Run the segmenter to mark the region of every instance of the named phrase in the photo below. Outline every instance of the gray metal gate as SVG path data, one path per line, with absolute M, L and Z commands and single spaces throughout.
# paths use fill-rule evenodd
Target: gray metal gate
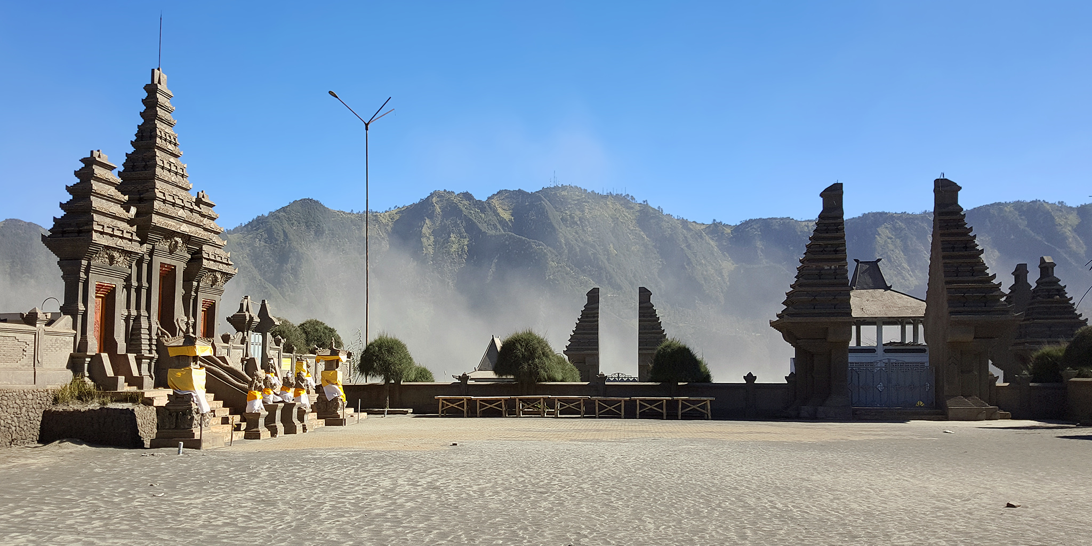
M 865 363 L 850 363 L 849 368 L 849 386 L 852 405 L 856 407 L 923 407 L 930 408 L 934 406 L 933 382 L 934 378 L 932 370 L 928 363 L 902 361 L 889 359 Z

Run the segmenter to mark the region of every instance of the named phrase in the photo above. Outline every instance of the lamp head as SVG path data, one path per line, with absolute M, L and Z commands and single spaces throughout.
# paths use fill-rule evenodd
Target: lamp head
M 327 93 L 333 97 L 339 99 L 338 95 L 333 91 L 332 90 Z

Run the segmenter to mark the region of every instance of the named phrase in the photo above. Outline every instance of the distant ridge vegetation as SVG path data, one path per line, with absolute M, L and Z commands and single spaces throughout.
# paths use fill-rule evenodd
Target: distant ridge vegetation
M 416 358 L 443 379 L 474 368 L 491 335 L 504 336 L 527 328 L 543 333 L 554 347 L 563 349 L 590 287 L 602 288 L 601 349 L 604 371 L 636 374 L 636 288 L 649 287 L 667 333 L 693 347 L 719 381 L 735 381 L 751 370 L 763 381 L 782 380 L 791 350 L 767 324 L 781 305 L 814 223 L 784 218 L 753 219 L 736 224 L 702 224 L 674 217 L 628 196 L 596 193 L 572 186 L 551 186 L 535 192 L 504 190 L 482 201 L 465 192 L 436 191 L 414 204 L 371 215 L 371 333 L 386 331 L 404 340 Z M 227 307 L 244 294 L 270 301 L 276 313 L 293 321 L 317 316 L 344 332 L 363 327 L 364 277 L 364 214 L 333 210 L 312 199 L 301 199 L 224 233 L 239 273 L 223 298 Z M 1053 255 L 1060 278 L 1076 299 L 1092 282 L 1092 276 L 1084 268 L 1092 235 L 1092 205 L 1072 206 L 1032 201 L 992 204 L 968 210 L 968 219 L 985 251 L 986 262 L 1007 290 L 1015 263 L 1026 262 L 1033 267 L 1040 255 Z M 898 290 L 924 298 L 932 214 L 874 212 L 846 220 L 849 259 L 879 259 L 887 280 Z M 60 296 L 60 276 L 52 256 L 38 240 L 41 227 L 9 219 L 0 224 L 0 279 L 14 289 L 2 301 L 5 310 L 24 310 L 49 295 Z

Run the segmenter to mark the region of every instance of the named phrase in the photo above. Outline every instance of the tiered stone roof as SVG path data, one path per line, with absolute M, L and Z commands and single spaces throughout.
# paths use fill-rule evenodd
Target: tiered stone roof
M 122 181 L 118 189 L 128 197 L 130 205 L 135 207 L 134 223 L 141 238 L 147 242 L 154 244 L 164 239 L 178 239 L 172 246 L 180 253 L 199 254 L 193 257 L 200 259 L 202 268 L 233 275 L 236 271 L 224 249 L 225 241 L 219 236 L 224 230 L 214 222 L 219 216 L 212 210 L 215 205 L 202 190 L 195 196 L 190 193 L 191 186 L 185 166 L 179 159 L 182 154 L 177 135 L 173 129 L 176 122 L 171 115 L 175 108 L 169 103 L 173 95 L 167 87 L 167 77 L 158 69 L 153 69 L 150 83 L 144 86 L 147 95 L 143 102 L 142 121 L 132 142 L 133 150 L 127 155 L 120 177 Z
M 666 335 L 654 306 L 651 301 L 651 291 L 644 287 L 639 287 L 638 324 L 638 354 L 655 354 L 656 349 L 667 339 Z
M 950 316 L 966 315 L 1008 317 L 1012 315 L 1012 307 L 1007 303 L 999 282 L 995 282 L 995 275 L 990 274 L 982 257 L 983 251 L 976 242 L 976 237 L 966 222 L 964 210 L 958 203 L 958 193 L 961 187 L 951 180 L 940 178 L 935 181 L 934 239 L 931 258 L 931 275 L 937 274 L 943 282 L 936 284 L 937 288 L 943 288 L 942 299 Z M 931 278 L 930 289 L 935 286 Z M 928 298 L 932 306 L 933 298 Z
M 56 218 L 48 236 L 43 236 L 43 241 L 61 260 L 78 260 L 87 257 L 99 263 L 127 268 L 134 255 L 140 251 L 141 243 L 134 228 L 130 224 L 132 215 L 126 208 L 126 197 L 117 190 L 120 180 L 111 172 L 116 168 L 100 150 L 95 150 L 80 161 L 85 165 L 74 172 L 78 182 L 65 188 L 73 198 L 59 206 L 65 212 L 60 218 Z
M 779 320 L 805 319 L 809 320 L 829 318 L 845 319 L 851 317 L 850 288 L 848 274 L 844 220 L 842 183 L 835 183 L 821 192 L 823 207 L 798 269 L 795 282 L 791 285 L 784 301 L 784 310 L 777 315 Z
M 575 357 L 584 357 L 599 354 L 599 288 L 595 287 L 587 292 L 587 302 L 583 308 L 565 349 L 564 354 L 571 359 Z
M 1018 326 L 1014 343 L 1014 348 L 1034 349 L 1041 346 L 1070 340 L 1079 328 L 1087 325 L 1087 321 L 1076 311 L 1071 298 L 1067 295 L 1065 287 L 1054 274 L 1055 264 L 1050 256 L 1042 256 L 1039 264 L 1040 274 L 1026 307 L 1023 318 Z

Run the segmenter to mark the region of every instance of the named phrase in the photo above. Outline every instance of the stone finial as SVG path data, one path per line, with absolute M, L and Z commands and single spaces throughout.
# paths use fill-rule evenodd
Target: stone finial
M 1012 273 L 1014 280 L 1014 284 L 1026 283 L 1027 281 L 1029 271 L 1026 263 L 1018 263 Z
M 1054 272 L 1056 265 L 1051 256 L 1042 256 L 1040 259 L 1039 270 L 1040 268 L 1040 281 L 1051 277 L 1055 277 Z
M 36 307 L 34 307 L 26 313 L 21 313 L 21 318 L 26 325 L 33 326 L 44 325 L 50 318 L 50 313 L 44 312 Z
M 831 215 L 840 217 L 844 215 L 843 206 L 843 187 L 842 183 L 836 183 L 829 186 L 820 193 L 822 199 L 823 205 L 821 216 L 829 216 Z
M 167 86 L 167 76 L 158 68 L 153 68 L 151 71 L 151 84 L 158 85 Z
M 959 208 L 958 200 L 959 192 L 962 188 L 957 183 L 945 178 L 939 178 L 934 181 L 935 208 L 939 210 L 946 209 L 953 207 Z
M 249 296 L 245 296 L 241 299 L 239 310 L 234 314 L 226 318 L 227 322 L 235 328 L 237 332 L 244 333 L 253 330 L 258 321 L 258 317 L 253 314 L 251 310 L 251 301 Z
M 650 290 L 645 287 L 639 287 L 639 304 L 644 303 L 650 303 L 652 294 Z
M 267 300 L 262 299 L 259 312 L 257 316 L 259 320 L 258 324 L 254 326 L 254 331 L 261 333 L 265 333 L 270 331 L 280 323 L 276 318 L 272 316 Z
M 749 373 L 744 376 L 744 378 L 747 384 L 754 384 L 757 378 L 752 372 L 747 372 Z

